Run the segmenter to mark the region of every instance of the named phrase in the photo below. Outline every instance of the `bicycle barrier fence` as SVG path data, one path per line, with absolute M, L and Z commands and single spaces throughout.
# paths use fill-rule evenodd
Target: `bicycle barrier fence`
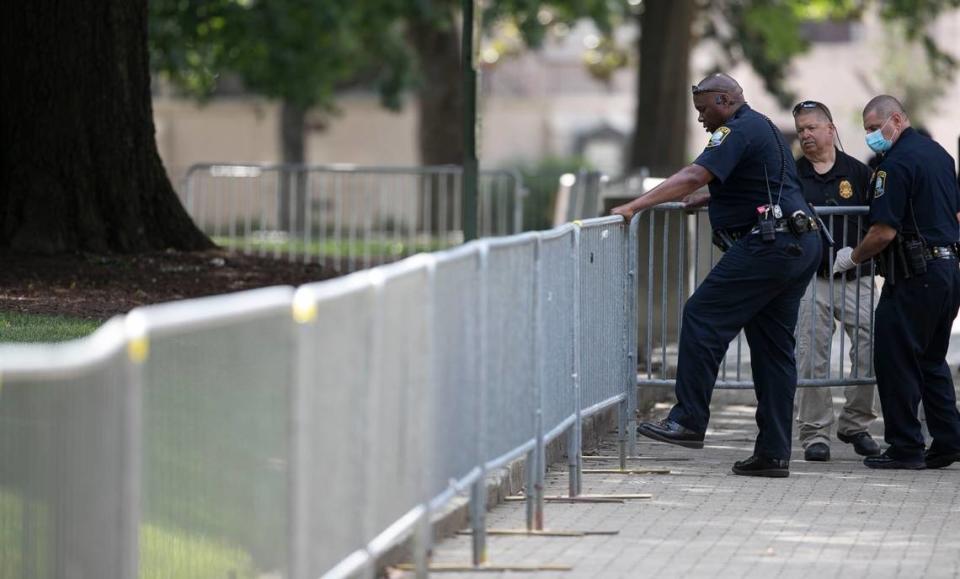
M 675 384 L 678 339 L 684 303 L 723 254 L 712 244 L 709 223 L 704 210 L 689 211 L 678 203 L 662 205 L 641 215 L 638 224 L 638 240 L 640 247 L 639 277 L 637 303 L 641 311 L 639 318 L 640 360 L 637 382 L 641 386 L 671 386 Z M 875 265 L 872 260 L 846 275 L 828 276 L 819 273 L 804 296 L 797 331 L 797 342 L 810 353 L 811 362 L 798 367 L 799 387 L 849 386 L 875 383 L 872 364 L 873 348 L 874 311 L 878 297 L 879 286 L 874 277 Z M 867 207 L 816 207 L 836 245 L 827 253 L 831 270 L 836 249 L 859 242 L 866 228 Z M 749 348 L 742 332 L 731 344 L 721 366 L 716 387 L 730 389 L 753 389 Z
M 709 247 L 702 213 L 680 211 L 677 205 L 638 214 L 628 226 L 617 216 L 572 223 L 551 230 L 477 241 L 299 288 L 277 287 L 140 308 L 108 322 L 90 337 L 57 345 L 0 345 L 0 577 L 84 579 L 114 577 L 261 577 L 266 575 L 296 578 L 373 576 L 380 557 L 409 539 L 418 576 L 427 574 L 432 519 L 456 497 L 468 495 L 474 567 L 487 566 L 485 509 L 487 476 L 520 458 L 526 458 L 526 533 L 544 530 L 546 446 L 563 438 L 567 448 L 568 499 L 591 500 L 582 493 L 584 420 L 616 411 L 619 468 L 595 472 L 633 473 L 625 467 L 635 453 L 636 386 L 672 385 L 680 305 L 720 255 Z M 861 372 L 841 356 L 849 344 L 855 362 L 871 335 L 875 284 L 869 282 L 864 296 L 834 303 L 834 291 L 825 299 L 830 315 L 851 331 L 850 345 L 841 334 L 826 363 L 811 365 L 800 386 L 850 385 L 871 382 L 872 370 Z M 738 338 L 718 379 L 718 387 L 743 388 L 750 386 L 749 354 Z M 864 209 L 823 208 L 822 212 L 841 242 L 854 224 L 840 216 L 853 215 L 861 227 Z M 809 291 L 859 282 L 857 276 L 823 279 Z M 826 334 L 812 326 L 797 328 L 814 343 Z
M 469 495 L 474 566 L 487 565 L 485 516 L 487 475 L 525 456 L 527 468 L 527 524 L 530 531 L 544 528 L 546 446 L 563 436 L 571 449 L 581 448 L 584 420 L 609 410 L 617 416 L 620 469 L 634 453 L 637 224 L 607 216 L 544 231 L 482 240 L 298 288 L 277 287 L 139 308 L 108 322 L 90 337 L 61 344 L 0 346 L 0 576 L 32 578 L 237 577 L 282 576 L 296 578 L 373 576 L 378 559 L 402 541 L 411 540 L 417 574 L 427 574 L 432 517 L 458 496 Z M 569 462 L 570 496 L 580 494 L 581 452 L 573 451 Z
M 462 170 L 455 166 L 409 167 L 206 164 L 197 164 L 188 169 L 181 187 L 185 207 L 197 225 L 223 247 L 243 252 L 324 264 L 346 273 L 395 261 L 419 252 L 445 249 L 463 243 L 462 210 Z M 525 190 L 519 174 L 508 171 L 480 171 L 478 187 L 478 233 L 482 237 L 511 235 L 522 231 Z

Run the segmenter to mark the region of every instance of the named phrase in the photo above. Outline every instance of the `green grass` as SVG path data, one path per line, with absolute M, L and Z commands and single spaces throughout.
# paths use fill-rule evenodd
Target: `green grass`
M 259 574 L 253 567 L 251 556 L 240 549 L 208 537 L 199 536 L 145 522 L 140 528 L 139 579 L 201 579 L 218 578 L 255 579 Z M 47 536 L 50 531 L 45 506 L 40 502 L 36 503 L 29 518 L 34 526 L 33 542 L 34 548 L 29 554 L 22 551 L 24 544 L 21 525 L 24 520 L 23 501 L 16 493 L 0 490 L 0 578 L 26 576 L 24 554 L 39 578 L 49 575 L 45 570 L 53 555 L 49 551 L 50 540 Z
M 313 241 L 306 243 L 302 240 L 295 239 L 287 241 L 272 241 L 218 236 L 211 239 L 225 249 L 247 250 L 257 253 L 288 255 L 291 251 L 299 255 L 305 254 L 333 258 L 361 258 L 366 255 L 377 257 L 383 256 L 398 257 L 423 252 L 431 252 L 449 248 L 455 244 L 437 240 L 426 242 L 392 241 L 388 240 L 372 241 Z
M 11 312 L 0 312 L 0 342 L 56 342 L 74 339 L 91 334 L 100 326 L 100 322 L 96 321 L 60 316 L 26 314 Z

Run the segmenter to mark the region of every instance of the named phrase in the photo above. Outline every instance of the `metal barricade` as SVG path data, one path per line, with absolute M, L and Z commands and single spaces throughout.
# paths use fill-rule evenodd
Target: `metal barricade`
M 317 262 L 345 273 L 398 260 L 415 253 L 443 249 L 462 243 L 462 170 L 456 166 L 396 167 L 202 164 L 191 166 L 183 180 L 184 204 L 196 224 L 218 244 L 234 251 L 306 262 Z M 478 186 L 478 233 L 484 237 L 508 235 L 521 232 L 525 191 L 519 174 L 508 171 L 481 171 Z
M 291 577 L 318 577 L 329 571 L 346 574 L 373 565 L 365 547 L 374 533 L 367 511 L 371 489 L 369 457 L 378 442 L 370 426 L 373 351 L 370 347 L 374 320 L 375 287 L 367 271 L 321 284 L 309 284 L 298 289 L 294 299 L 294 316 L 298 323 L 298 373 L 292 409 L 295 442 L 291 498 L 293 502 L 295 552 Z M 318 444 L 310 441 L 330 441 Z
M 638 216 L 639 268 L 641 275 L 637 287 L 639 308 L 638 331 L 640 339 L 637 383 L 641 386 L 674 386 L 683 304 L 723 255 L 712 243 L 710 226 L 705 210 L 688 211 L 679 203 L 663 204 Z M 812 309 L 814 299 L 827 303 L 822 317 L 811 316 L 808 323 L 797 328 L 797 338 L 812 352 L 826 348 L 827 363 L 800 369 L 798 387 L 843 386 L 875 383 L 870 361 L 872 357 L 873 313 L 877 298 L 878 286 L 867 272 L 874 272 L 872 260 L 862 276 L 858 273 L 850 280 L 847 276 L 815 277 L 821 281 L 809 286 L 800 308 Z M 816 207 L 837 243 L 829 253 L 830 267 L 836 250 L 863 234 L 868 207 Z M 753 389 L 749 348 L 742 332 L 731 343 L 718 372 L 716 387 L 728 389 Z M 847 300 L 837 303 L 839 296 L 849 296 L 854 286 L 861 286 L 850 304 Z M 859 360 L 870 369 L 864 374 L 852 360 Z M 829 332 L 830 340 L 823 342 L 823 332 Z M 818 327 L 828 322 L 831 328 Z M 832 331 L 838 323 L 841 331 Z
M 122 319 L 112 320 L 91 337 L 72 343 L 44 346 L 4 346 L 2 355 L 7 361 L 0 386 L 0 577 L 42 579 L 50 577 L 133 577 L 137 568 L 137 539 L 139 471 L 138 371 L 127 355 L 127 336 Z
M 294 333 L 291 316 L 292 288 L 277 287 L 136 309 L 129 317 L 144 327 L 149 350 L 144 363 L 142 469 L 141 576 L 154 577 L 255 576 L 286 571 L 291 547 L 288 470 L 291 461 L 288 426 L 293 378 Z
M 622 458 L 626 455 L 635 398 L 632 323 L 636 222 L 629 227 L 616 218 L 601 218 L 544 232 L 476 242 L 297 289 L 278 287 L 137 309 L 82 341 L 60 346 L 0 346 L 0 570 L 6 575 L 32 577 L 322 577 L 373 576 L 377 559 L 409 537 L 419 575 L 427 571 L 431 515 L 469 488 L 474 564 L 485 563 L 486 475 L 527 454 L 528 529 L 543 528 L 546 444 L 566 433 L 571 447 L 570 494 L 579 494 L 583 419 L 617 404 Z

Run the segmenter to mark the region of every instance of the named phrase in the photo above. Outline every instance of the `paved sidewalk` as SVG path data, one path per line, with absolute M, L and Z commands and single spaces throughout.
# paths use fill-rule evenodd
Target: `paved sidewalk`
M 546 504 L 545 522 L 548 530 L 619 531 L 617 535 L 570 538 L 488 536 L 489 563 L 571 565 L 572 572 L 484 573 L 483 577 L 589 578 L 638 577 L 804 577 L 853 579 L 859 577 L 960 577 L 960 465 L 929 471 L 876 471 L 866 469 L 848 445 L 833 441 L 830 463 L 806 463 L 796 442 L 789 479 L 765 479 L 731 475 L 732 462 L 750 455 L 755 428 L 752 406 L 717 405 L 704 450 L 688 450 L 639 438 L 638 453 L 647 459 L 632 462 L 633 467 L 669 468 L 670 475 L 584 474 L 584 493 L 651 493 L 653 500 L 636 500 L 618 504 Z M 437 546 L 434 563 L 467 563 L 470 559 L 470 537 L 460 535 Z M 489 528 L 523 528 L 524 503 L 506 503 L 488 514 Z M 564 494 L 566 476 L 557 464 L 548 476 L 548 495 Z M 476 573 L 445 573 L 440 577 L 469 577 Z M 655 411 L 658 416 L 665 412 L 665 404 Z M 603 454 L 615 455 L 612 445 Z M 882 424 L 877 424 L 875 436 L 882 432 Z

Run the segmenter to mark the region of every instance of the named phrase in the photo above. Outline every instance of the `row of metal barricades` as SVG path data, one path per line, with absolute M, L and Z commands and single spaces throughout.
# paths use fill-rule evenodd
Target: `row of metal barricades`
M 196 224 L 221 247 L 246 253 L 322 264 L 343 274 L 392 262 L 416 253 L 446 249 L 463 243 L 463 174 L 459 166 L 387 167 L 344 165 L 316 165 L 197 164 L 189 168 L 180 186 L 183 203 Z M 525 188 L 519 172 L 502 170 L 484 170 L 478 175 L 478 234 L 482 237 L 504 236 L 522 232 Z
M 546 231 L 478 241 L 300 288 L 278 287 L 140 308 L 108 322 L 91 337 L 59 345 L 0 345 L 0 577 L 77 579 L 373 576 L 379 558 L 402 541 L 411 540 L 417 572 L 425 575 L 432 517 L 458 496 L 469 496 L 475 565 L 485 562 L 486 481 L 490 473 L 526 456 L 528 527 L 543 526 L 546 446 L 564 436 L 568 449 L 581 449 L 583 420 L 610 410 L 617 416 L 620 466 L 632 455 L 636 393 L 637 218 L 629 227 L 617 217 L 592 219 Z M 568 451 L 569 494 L 580 494 L 581 455 Z

